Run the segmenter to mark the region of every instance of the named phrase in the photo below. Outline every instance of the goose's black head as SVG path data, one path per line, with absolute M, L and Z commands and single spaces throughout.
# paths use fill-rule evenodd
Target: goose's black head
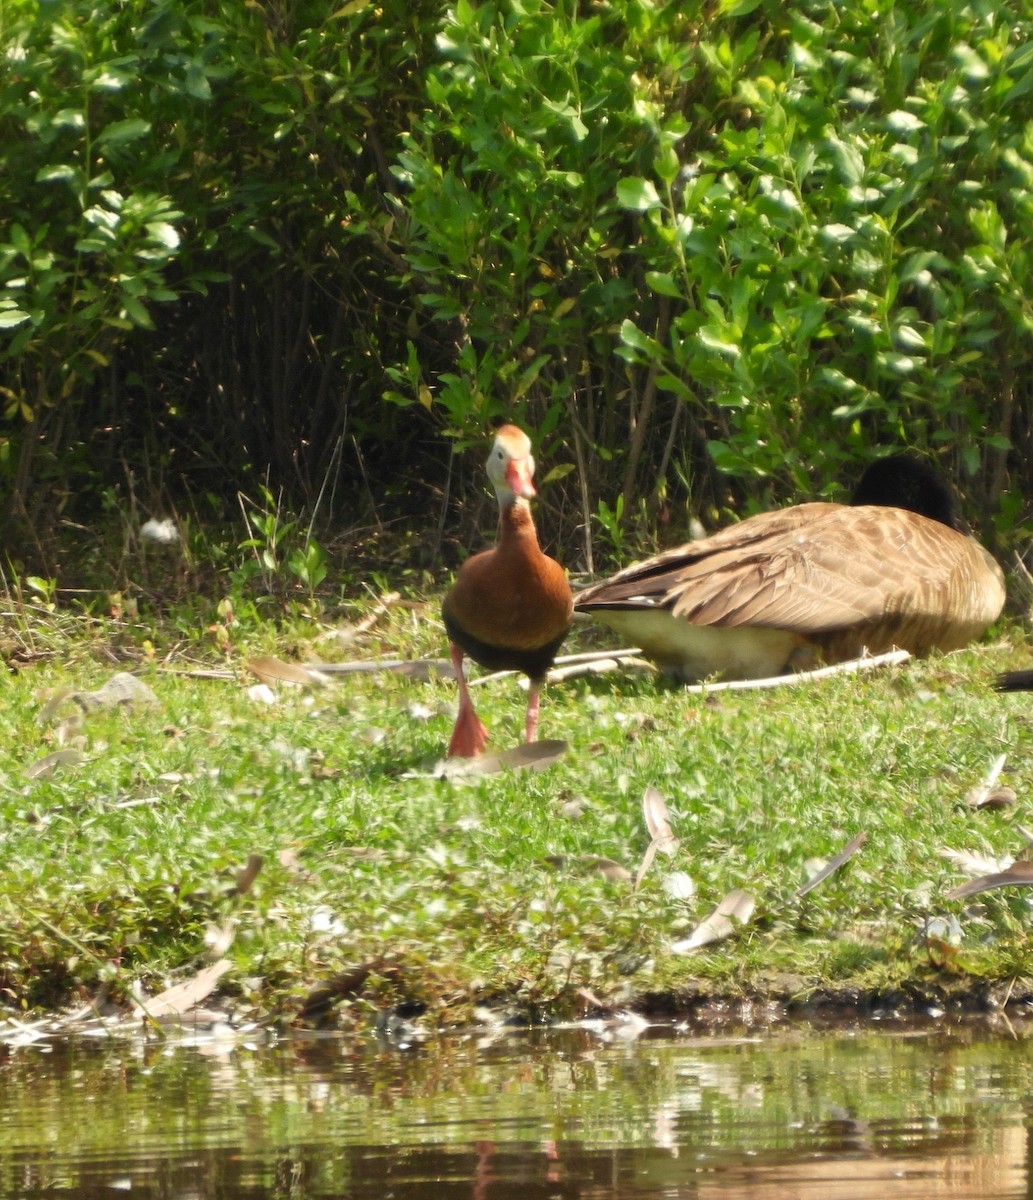
M 930 461 L 916 454 L 905 452 L 891 455 L 874 461 L 867 467 L 856 488 L 851 503 L 855 505 L 872 505 L 902 508 L 939 522 L 962 533 L 969 532 L 958 511 L 956 499 L 951 488 Z

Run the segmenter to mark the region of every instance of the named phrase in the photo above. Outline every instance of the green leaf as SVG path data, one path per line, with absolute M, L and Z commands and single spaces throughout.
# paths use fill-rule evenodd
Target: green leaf
M 111 123 L 97 135 L 97 144 L 102 147 L 109 147 L 122 145 L 137 140 L 149 133 L 152 127 L 150 122 L 139 118 L 132 118 Z
M 211 99 L 212 92 L 209 80 L 202 66 L 195 60 L 188 65 L 184 80 L 184 89 L 188 94 L 196 99 L 204 101 Z
M 833 160 L 844 182 L 853 187 L 860 185 L 865 175 L 865 166 L 863 157 L 856 147 L 847 143 L 832 135 L 828 140 Z
M 146 227 L 148 232 L 154 240 L 170 249 L 176 249 L 180 244 L 180 236 L 175 227 L 166 222 L 149 222 Z
M 122 308 L 125 314 L 133 324 L 149 329 L 154 329 L 153 322 L 145 306 L 135 297 L 124 294 L 121 298 Z
M 660 199 L 655 186 L 650 180 L 639 177 L 626 177 L 618 181 L 616 188 L 617 199 L 623 208 L 635 211 L 646 211 L 660 207 Z
M 574 463 L 561 463 L 552 468 L 543 478 L 542 483 L 545 484 L 557 481 L 565 477 L 576 469 Z
M 16 308 L 0 311 L 0 329 L 8 329 L 17 327 L 30 319 L 30 314 Z
M 78 178 L 78 171 L 72 166 L 65 164 L 60 164 L 38 169 L 35 177 L 36 181 L 42 183 L 60 181 L 71 181 Z
M 714 326 L 704 326 L 699 331 L 698 336 L 701 343 L 709 349 L 730 357 L 738 357 L 741 353 L 741 347 L 727 340 L 723 335 L 724 331 Z
M 675 280 L 672 274 L 666 272 L 646 271 L 646 281 L 651 290 L 661 295 L 679 299 L 683 298 L 685 294 L 684 290 Z

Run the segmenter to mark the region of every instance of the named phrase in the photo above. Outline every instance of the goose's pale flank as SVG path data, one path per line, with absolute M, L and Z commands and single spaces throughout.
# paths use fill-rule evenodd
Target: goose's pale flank
M 864 474 L 851 505 L 817 502 L 754 516 L 698 542 L 689 543 L 632 566 L 576 595 L 574 607 L 611 627 L 668 672 L 688 682 L 717 675 L 729 678 L 761 678 L 901 647 L 916 655 L 959 648 L 980 636 L 1001 612 L 1005 597 L 1003 574 L 991 556 L 965 532 L 950 488 L 930 463 L 914 454 L 899 454 L 875 461 Z
M 474 757 L 484 750 L 488 734 L 476 714 L 463 673 L 464 655 L 490 670 L 519 670 L 529 677 L 530 686 L 525 723 L 525 739 L 534 742 L 538 725 L 540 688 L 572 621 L 572 594 L 562 566 L 541 551 L 528 500 L 536 494 L 533 482 L 534 464 L 528 435 L 510 423 L 498 429 L 487 464 L 488 475 L 496 491 L 500 510 L 499 533 L 495 546 L 466 560 L 443 602 L 442 613 L 460 693 L 459 711 L 449 747 L 449 756 Z

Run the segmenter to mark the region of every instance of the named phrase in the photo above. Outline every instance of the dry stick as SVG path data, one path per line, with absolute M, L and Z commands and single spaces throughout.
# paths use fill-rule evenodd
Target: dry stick
M 731 690 L 749 690 L 771 688 L 799 682 L 808 682 L 842 674 L 868 670 L 884 666 L 896 665 L 907 661 L 911 656 L 908 651 L 899 649 L 873 656 L 866 656 L 805 672 L 799 672 L 761 679 L 705 683 L 686 687 L 684 691 L 689 694 L 707 694 L 718 691 Z
M 365 489 L 371 506 L 373 518 L 376 523 L 378 533 L 383 534 L 384 527 L 379 515 L 375 498 L 370 483 L 363 454 L 357 438 L 352 434 L 351 439 Z
M 559 668 L 549 671 L 548 682 L 554 683 L 631 668 L 653 671 L 657 670 L 656 665 L 644 659 L 630 655 L 622 655 L 620 659 L 608 655 L 601 659 Z M 526 685 L 526 681 L 521 681 L 522 685 Z
M 634 648 L 625 648 L 621 649 L 585 652 L 555 658 L 555 665 L 561 667 L 576 664 L 583 664 L 604 661 L 626 659 L 641 655 L 641 650 Z M 492 673 L 469 681 L 467 686 L 474 687 L 510 678 L 520 673 L 511 669 Z M 547 678 L 551 681 L 555 678 L 551 670 Z
M 681 414 L 686 403 L 679 396 L 675 402 L 675 409 L 671 420 L 667 438 L 657 473 L 657 479 L 661 481 L 665 480 L 670 460 L 673 454 L 674 444 Z
M 448 513 L 456 455 L 456 447 L 454 439 L 450 443 L 450 448 L 448 464 L 437 526 L 435 533 L 435 540 L 432 552 L 432 561 L 437 561 L 440 556 Z
M 594 575 L 594 562 L 590 504 L 586 465 L 580 423 L 572 412 L 572 421 L 574 437 L 574 446 L 579 480 L 585 547 L 585 567 L 590 576 Z
M 809 683 L 814 679 L 821 679 L 854 671 L 868 671 L 875 667 L 890 666 L 911 658 L 906 650 L 889 650 L 888 654 L 878 654 L 861 659 L 853 659 L 848 662 L 841 662 L 829 667 L 818 667 L 816 671 L 800 671 L 764 679 L 729 679 L 721 683 L 703 683 L 691 684 L 683 689 L 684 694 L 692 696 L 708 695 L 715 691 L 750 691 L 757 688 L 777 688 L 790 683 Z M 620 660 L 607 670 L 616 670 L 620 666 L 642 666 L 641 650 L 611 650 L 607 657 Z M 579 671 L 575 668 L 547 674 L 549 682 L 561 683 L 566 679 L 575 679 L 584 674 L 592 674 L 603 669 L 588 663 Z M 486 679 L 477 679 L 474 683 L 485 683 Z
M 651 361 L 638 410 L 632 414 L 631 440 L 622 491 L 625 512 L 630 512 L 635 490 L 635 478 L 645 442 L 647 432 L 651 423 L 657 390 L 658 365 Z M 658 308 L 655 339 L 662 344 L 666 341 L 670 324 L 671 301 L 669 297 L 661 297 Z

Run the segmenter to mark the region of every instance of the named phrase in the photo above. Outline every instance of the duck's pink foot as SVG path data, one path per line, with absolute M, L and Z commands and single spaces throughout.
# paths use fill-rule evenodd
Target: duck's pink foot
M 470 758 L 479 756 L 486 748 L 488 737 L 486 728 L 477 716 L 472 706 L 461 704 L 448 749 L 448 757 L 461 757 Z

